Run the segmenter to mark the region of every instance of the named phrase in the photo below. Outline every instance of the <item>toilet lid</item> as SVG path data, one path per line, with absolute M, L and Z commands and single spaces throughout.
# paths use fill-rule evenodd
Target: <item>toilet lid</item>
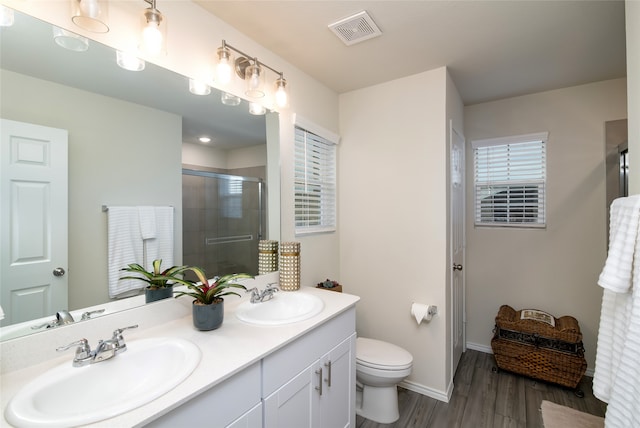
M 357 337 L 356 342 L 356 359 L 358 363 L 369 366 L 374 367 L 401 369 L 411 366 L 413 358 L 409 352 L 398 346 L 385 342 L 373 339 Z

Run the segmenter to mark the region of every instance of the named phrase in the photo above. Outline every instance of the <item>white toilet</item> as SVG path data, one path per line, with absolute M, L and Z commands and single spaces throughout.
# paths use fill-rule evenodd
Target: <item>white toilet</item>
M 413 359 L 411 354 L 401 347 L 382 341 L 358 337 L 356 341 L 356 414 L 373 421 L 380 423 L 393 423 L 399 418 L 397 389 L 397 385 L 411 373 Z

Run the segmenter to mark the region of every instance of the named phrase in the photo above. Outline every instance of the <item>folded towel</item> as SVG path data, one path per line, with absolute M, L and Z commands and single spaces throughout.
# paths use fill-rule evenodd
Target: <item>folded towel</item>
M 138 212 L 139 220 L 141 236 L 143 240 L 154 238 L 156 237 L 156 218 L 155 207 L 151 206 L 138 206 Z
M 599 277 L 598 284 L 604 288 L 616 292 L 624 292 L 630 289 L 632 282 L 632 273 L 634 257 L 634 250 L 640 227 L 640 195 L 615 199 L 611 205 L 610 217 L 609 249 L 605 265 Z
M 108 212 L 108 285 L 110 298 L 119 298 L 125 292 L 128 296 L 132 290 L 138 290 L 145 287 L 145 282 L 134 280 L 119 280 L 123 273 L 121 269 L 132 263 L 139 263 L 143 262 L 143 242 L 140 231 L 138 211 L 136 207 L 109 207 Z

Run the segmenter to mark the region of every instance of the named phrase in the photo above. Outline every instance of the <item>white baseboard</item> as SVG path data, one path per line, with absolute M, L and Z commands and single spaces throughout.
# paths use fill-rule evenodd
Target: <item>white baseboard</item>
M 467 342 L 466 346 L 468 350 L 469 349 L 474 350 L 485 353 L 493 354 L 493 352 L 490 346 L 475 343 Z M 594 369 L 588 367 L 585 373 L 585 376 L 592 377 L 593 377 L 594 373 Z
M 466 348 L 469 349 L 474 350 L 485 353 L 493 354 L 493 352 L 490 346 L 469 342 L 466 343 Z
M 449 388 L 451 390 L 447 392 L 430 388 L 420 384 L 405 380 L 400 383 L 399 386 L 406 389 L 426 396 L 443 402 L 448 403 L 452 393 L 453 387 L 452 383 Z

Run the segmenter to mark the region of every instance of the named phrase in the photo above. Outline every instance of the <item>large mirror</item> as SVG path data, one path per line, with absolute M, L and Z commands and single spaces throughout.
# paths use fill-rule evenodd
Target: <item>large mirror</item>
M 53 39 L 54 28 L 49 24 L 16 12 L 14 26 L 1 28 L 0 65 L 0 116 L 4 119 L 68 130 L 68 260 L 64 266 L 68 283 L 68 306 L 62 309 L 81 311 L 86 308 L 94 309 L 113 301 L 108 294 L 107 265 L 107 226 L 108 206 L 149 205 L 174 207 L 174 264 L 183 263 L 183 252 L 191 251 L 194 237 L 183 238 L 183 223 L 192 224 L 193 217 L 183 209 L 183 169 L 209 171 L 223 176 L 237 173 L 243 177 L 272 173 L 264 178 L 268 221 L 261 226 L 260 235 L 251 239 L 279 239 L 279 205 L 279 177 L 269 171 L 277 171 L 277 132 L 267 127 L 277 127 L 277 114 L 251 115 L 245 100 L 236 106 L 222 105 L 220 92 L 212 87 L 209 95 L 195 95 L 189 92 L 189 79 L 147 62 L 143 71 L 129 71 L 118 67 L 114 50 L 89 39 L 87 51 L 72 51 L 59 46 Z M 26 321 L 18 308 L 11 318 L 2 321 L 2 326 Z M 210 136 L 211 142 L 205 145 L 197 140 L 201 136 Z M 9 239 L 3 225 L 2 246 Z M 0 305 L 9 304 L 4 291 Z M 8 195 L 3 193 L 1 202 L 4 206 Z M 219 273 L 207 270 L 211 277 Z M 119 305 L 126 308 L 138 303 Z M 228 259 L 230 251 L 222 251 Z M 54 224 L 50 228 L 66 227 Z

